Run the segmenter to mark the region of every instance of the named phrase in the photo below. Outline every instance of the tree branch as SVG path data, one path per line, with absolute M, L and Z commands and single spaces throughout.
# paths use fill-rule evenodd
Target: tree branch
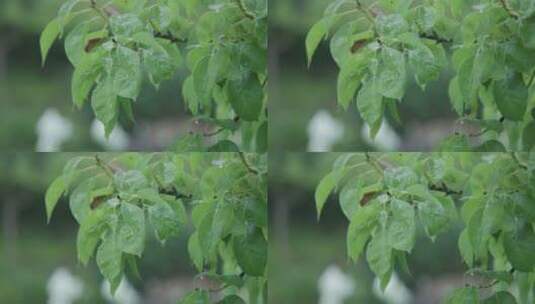
M 508 3 L 507 0 L 499 0 L 501 4 L 504 9 L 512 18 L 517 19 L 520 17 L 518 13 L 511 8 Z
M 418 35 L 422 38 L 431 40 L 435 41 L 439 43 L 449 43 L 454 42 L 450 39 L 447 39 L 439 36 L 436 32 L 434 32 L 430 34 L 426 33 L 421 33 Z
M 246 17 L 252 20 L 256 19 L 256 16 L 248 10 L 243 0 L 235 0 L 236 3 L 242 12 L 245 16 Z
M 239 155 L 242 162 L 247 169 L 250 173 L 258 175 L 260 173 L 257 170 L 252 168 L 247 161 L 244 153 L 242 152 L 238 152 Z

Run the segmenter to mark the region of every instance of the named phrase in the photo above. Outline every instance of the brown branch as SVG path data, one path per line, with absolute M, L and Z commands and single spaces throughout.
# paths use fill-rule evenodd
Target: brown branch
M 260 173 L 257 170 L 252 168 L 247 161 L 244 153 L 242 152 L 238 152 L 239 155 L 242 162 L 247 169 L 250 173 L 258 175 Z
M 256 19 L 256 16 L 248 10 L 243 0 L 235 0 L 236 3 L 242 12 L 245 16 L 246 17 L 252 20 Z
M 499 0 L 501 4 L 504 9 L 512 18 L 517 19 L 521 16 L 520 15 L 510 7 L 507 1 L 508 0 Z
M 422 38 L 431 40 L 435 41 L 439 43 L 451 43 L 454 41 L 451 39 L 447 39 L 439 36 L 436 32 L 432 32 L 431 34 L 425 33 L 421 33 L 418 35 Z
M 179 43 L 177 42 L 183 43 L 187 42 L 187 39 L 184 39 L 178 38 L 169 33 L 156 32 L 154 35 L 155 38 L 159 38 L 163 39 L 168 40 L 173 43 Z

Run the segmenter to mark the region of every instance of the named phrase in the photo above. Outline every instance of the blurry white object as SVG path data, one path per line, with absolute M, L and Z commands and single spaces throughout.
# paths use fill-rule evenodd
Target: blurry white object
M 394 151 L 399 150 L 401 144 L 401 140 L 395 131 L 388 123 L 386 120 L 384 120 L 377 135 L 374 141 L 370 136 L 370 129 L 368 124 L 365 124 L 361 131 L 361 135 L 367 144 L 373 146 L 379 150 L 384 151 Z
M 120 126 L 116 126 L 111 133 L 108 139 L 106 139 L 105 134 L 105 129 L 103 124 L 99 121 L 95 119 L 92 123 L 91 128 L 91 136 L 93 140 L 102 146 L 107 150 L 114 151 L 126 150 L 129 145 L 129 136 Z
M 82 281 L 78 278 L 72 275 L 68 269 L 63 267 L 60 267 L 55 270 L 50 277 L 47 284 L 48 300 L 47 304 L 72 304 L 82 296 L 83 290 L 83 285 Z
M 352 277 L 349 276 L 342 272 L 339 267 L 335 265 L 331 265 L 323 272 L 318 281 L 318 286 L 320 297 L 319 304 L 343 304 L 345 300 L 354 294 L 355 290 L 355 283 Z
M 309 152 L 329 152 L 334 144 L 342 138 L 344 133 L 344 125 L 332 117 L 328 111 L 324 110 L 320 110 L 313 116 L 308 125 L 308 138 L 309 136 L 308 149 Z
M 101 294 L 106 301 L 111 304 L 137 304 L 141 303 L 141 299 L 137 292 L 130 284 L 126 279 L 123 279 L 118 287 L 114 296 L 111 295 L 110 285 L 108 281 L 103 281 L 101 285 Z
M 40 117 L 36 125 L 36 132 L 38 136 L 36 147 L 36 152 L 55 152 L 60 150 L 62 143 L 72 136 L 73 131 L 73 127 L 71 122 L 63 117 L 55 108 L 48 108 Z
M 380 282 L 378 278 L 374 279 L 373 290 L 375 295 L 380 299 L 384 301 L 389 304 L 409 304 L 413 302 L 413 296 L 411 292 L 403 283 L 399 278 L 395 272 L 394 272 L 391 277 L 390 281 L 383 294 L 380 288 Z

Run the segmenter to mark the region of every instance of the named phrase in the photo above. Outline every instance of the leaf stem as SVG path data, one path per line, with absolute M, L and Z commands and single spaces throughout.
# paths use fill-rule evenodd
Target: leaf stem
M 361 0 L 355 0 L 356 6 L 359 11 L 361 11 L 374 27 L 375 27 L 375 19 L 373 14 L 365 7 L 364 7 L 360 1 Z
M 242 162 L 247 169 L 250 173 L 258 175 L 260 173 L 257 170 L 252 168 L 247 161 L 244 153 L 242 152 L 238 152 L 239 155 Z
M 511 155 L 514 161 L 518 164 L 520 168 L 527 170 L 529 168 L 519 160 L 515 152 L 511 152 Z
M 369 155 L 369 152 L 365 152 L 366 160 L 381 176 L 384 176 L 384 168 L 374 159 Z
M 97 12 L 106 22 L 107 23 L 109 22 L 109 18 L 108 14 L 107 14 L 100 8 L 98 6 L 96 2 L 96 0 L 90 0 L 91 8 Z
M 97 166 L 101 168 L 109 178 L 113 180 L 114 174 L 112 168 L 108 165 L 104 163 L 98 155 L 95 155 L 95 158 Z

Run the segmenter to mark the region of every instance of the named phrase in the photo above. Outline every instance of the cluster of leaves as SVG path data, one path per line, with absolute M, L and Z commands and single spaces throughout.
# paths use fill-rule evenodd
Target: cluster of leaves
M 413 74 L 417 84 L 424 90 L 429 82 L 437 79 L 446 68 L 453 66 L 455 73 L 449 84 L 449 95 L 452 107 L 459 116 L 460 122 L 474 124 L 481 129 L 481 133 L 476 134 L 482 144 L 476 147 L 469 140 L 469 134 L 455 134 L 445 140 L 443 150 L 482 151 L 499 152 L 504 150 L 527 151 L 535 145 L 535 100 L 532 96 L 535 71 L 535 2 L 528 0 L 371 0 L 335 0 L 327 8 L 323 18 L 312 27 L 306 39 L 306 49 L 309 63 L 320 42 L 333 33 L 330 43 L 331 54 L 340 69 L 337 88 L 338 102 L 345 110 L 356 98 L 356 105 L 363 119 L 370 127 L 372 138 L 376 135 L 381 126 L 385 112 L 389 112 L 399 122 L 398 103 L 404 98 L 408 74 Z M 500 141 L 501 134 L 508 135 L 508 141 Z
M 468 273 L 491 281 L 485 286 L 468 285 L 454 292 L 445 303 L 480 303 L 480 290 L 489 288 L 494 294 L 482 300 L 481 303 L 533 303 L 535 278 L 535 151 L 515 154 L 501 153 L 443 153 L 349 154 L 340 156 L 334 164 L 332 171 L 321 180 L 314 195 L 319 216 L 331 192 L 338 192 L 340 206 L 350 223 L 347 234 L 347 254 L 355 262 L 364 251 L 370 268 L 380 280 L 382 288 L 386 288 L 395 265 L 408 273 L 407 256 L 415 246 L 417 223 L 422 226 L 427 236 L 433 240 L 441 233 L 446 231 L 462 217 L 465 227 L 458 239 L 459 252 L 468 268 Z M 518 285 L 518 293 L 514 296 L 509 291 L 513 285 Z
M 224 297 L 217 303 L 266 303 L 267 217 L 266 172 L 267 161 L 264 156 L 229 153 L 144 154 L 126 153 L 99 157 L 75 157 L 66 164 L 62 174 L 51 183 L 45 198 L 47 217 L 49 221 L 56 205 L 62 196 L 68 197 L 71 213 L 80 226 L 77 237 L 77 251 L 80 262 L 85 265 L 95 256 L 96 263 L 104 277 L 110 282 L 112 291 L 116 290 L 126 272 L 138 275 L 137 260 L 142 257 L 148 230 L 153 231 L 155 236 L 162 244 L 184 232 L 191 232 L 187 248 L 192 262 L 201 276 L 222 284 L 218 290 Z M 210 290 L 197 289 L 186 296 L 180 303 L 211 303 Z
M 133 122 L 133 104 L 139 96 L 145 73 L 156 88 L 164 81 L 172 79 L 183 66 L 191 72 L 182 85 L 182 94 L 189 110 L 195 117 L 213 124 L 220 129 L 216 134 L 219 140 L 226 140 L 234 133 L 241 130 L 243 151 L 265 150 L 267 138 L 267 115 L 265 110 L 267 73 L 266 64 L 267 36 L 267 0 L 261 0 L 95 0 L 68 0 L 60 7 L 58 16 L 47 25 L 42 34 L 40 41 L 43 65 L 54 40 L 63 36 L 69 24 L 74 23 L 73 29 L 65 36 L 65 49 L 67 57 L 75 68 L 71 85 L 73 104 L 80 109 L 89 99 L 97 120 L 103 122 L 107 136 L 114 129 L 120 115 Z M 216 147 L 228 148 L 229 143 Z

